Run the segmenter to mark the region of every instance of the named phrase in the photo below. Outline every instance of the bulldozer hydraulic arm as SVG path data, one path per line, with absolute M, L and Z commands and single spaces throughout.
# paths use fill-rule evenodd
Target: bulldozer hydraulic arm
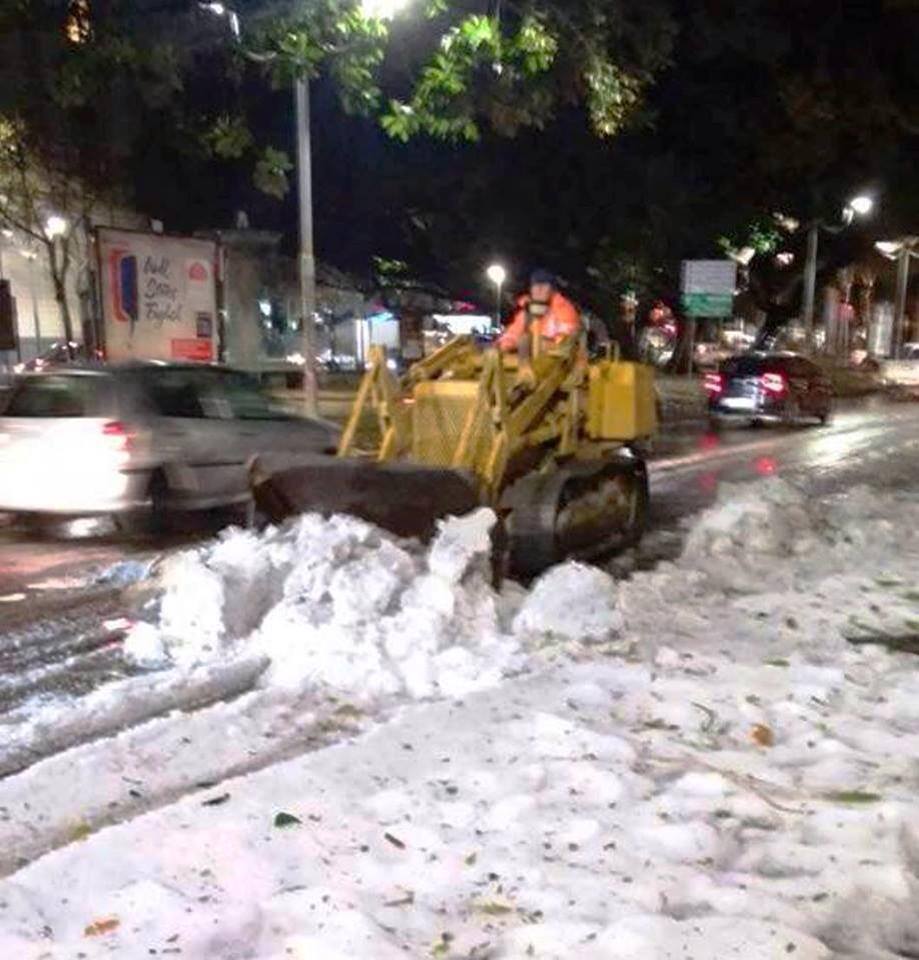
M 347 424 L 340 441 L 338 453 L 339 458 L 353 456 L 356 452 L 356 443 L 360 426 L 369 406 L 376 415 L 380 439 L 375 458 L 381 462 L 387 462 L 401 455 L 406 443 L 405 416 L 401 406 L 401 393 L 399 385 L 392 376 L 387 366 L 384 347 L 374 346 L 370 352 L 370 365 L 362 380 Z

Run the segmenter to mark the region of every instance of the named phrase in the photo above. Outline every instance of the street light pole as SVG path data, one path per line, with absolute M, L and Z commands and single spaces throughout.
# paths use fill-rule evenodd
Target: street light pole
M 806 352 L 812 353 L 814 348 L 814 313 L 816 293 L 820 221 L 815 221 L 811 226 L 808 233 L 807 250 L 807 255 L 804 278 L 804 297 L 802 315 L 805 331 L 805 340 Z
M 911 236 L 894 241 L 879 241 L 875 243 L 875 249 L 888 260 L 897 261 L 897 272 L 893 338 L 892 347 L 894 357 L 899 359 L 905 339 L 907 320 L 907 305 L 911 258 L 919 258 L 919 237 Z
M 303 385 L 307 415 L 315 416 L 318 411 L 318 397 L 315 366 L 316 265 L 315 261 L 313 217 L 311 127 L 309 89 L 309 79 L 299 75 L 294 82 L 293 92 L 295 104 L 295 138 L 297 146 L 299 227 L 299 291 L 302 347 L 301 352 L 304 359 Z M 226 18 L 236 42 L 241 42 L 241 21 L 238 13 L 221 2 L 210 2 L 199 0 L 199 7 L 217 16 Z
M 33 322 L 36 342 L 36 356 L 41 356 L 41 335 L 35 278 L 35 261 L 38 255 L 32 251 L 24 253 L 29 265 L 29 277 L 30 297 L 32 305 Z
M 904 242 L 899 252 L 898 261 L 895 311 L 894 342 L 894 355 L 896 359 L 900 358 L 905 340 L 906 315 L 911 253 L 910 247 Z
M 802 309 L 802 318 L 805 329 L 805 339 L 806 351 L 811 354 L 814 352 L 814 314 L 818 265 L 819 235 L 821 228 L 833 233 L 839 233 L 852 223 L 856 215 L 867 216 L 874 207 L 874 200 L 868 196 L 860 195 L 851 199 L 844 208 L 842 223 L 837 226 L 831 226 L 821 219 L 814 220 L 809 227 L 807 249 L 807 256 L 804 277 L 804 289 Z
M 303 387 L 308 415 L 315 416 L 318 412 L 318 396 L 315 365 L 316 266 L 314 245 L 310 101 L 309 80 L 304 77 L 297 77 L 294 85 L 298 168 L 299 236 L 299 273 L 302 353 L 305 359 Z
M 304 371 L 304 390 L 307 412 L 314 416 L 318 410 L 318 397 L 315 364 L 316 263 L 314 245 L 310 105 L 309 78 L 299 75 L 294 83 L 295 115 L 298 170 L 299 236 L 299 275 L 302 351 L 305 360 Z M 362 12 L 366 16 L 382 20 L 392 19 L 406 4 L 408 0 L 362 0 Z M 199 7 L 221 17 L 227 17 L 232 33 L 238 42 L 241 38 L 241 21 L 238 13 L 217 0 L 199 0 Z

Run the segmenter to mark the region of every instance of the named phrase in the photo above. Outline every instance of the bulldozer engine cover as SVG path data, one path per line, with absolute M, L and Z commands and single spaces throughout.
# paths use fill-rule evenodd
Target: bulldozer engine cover
M 588 413 L 587 432 L 592 440 L 630 442 L 651 437 L 657 432 L 656 399 L 652 369 L 646 365 L 619 360 L 593 363 L 590 368 L 587 409 Z
M 345 514 L 355 516 L 401 537 L 431 540 L 437 531 L 438 521 L 450 516 L 464 515 L 482 505 L 473 477 L 457 471 L 420 466 L 407 462 L 380 464 L 354 459 L 320 456 L 302 466 L 262 477 L 255 468 L 252 474 L 251 485 L 256 508 L 272 522 L 277 523 L 304 513 Z

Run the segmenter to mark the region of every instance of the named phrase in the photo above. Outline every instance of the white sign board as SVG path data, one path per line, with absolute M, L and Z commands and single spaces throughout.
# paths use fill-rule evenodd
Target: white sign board
M 734 295 L 737 278 L 737 264 L 731 260 L 696 260 L 694 261 L 684 261 L 682 265 L 682 293 L 693 294 Z
M 217 291 L 216 284 L 217 244 L 213 241 L 103 228 L 99 228 L 97 235 L 105 355 L 108 360 L 149 359 L 210 362 L 217 360 Z
M 737 264 L 730 260 L 697 260 L 683 262 L 681 285 L 683 306 L 689 316 L 706 317 L 725 317 L 731 315 L 737 280 Z

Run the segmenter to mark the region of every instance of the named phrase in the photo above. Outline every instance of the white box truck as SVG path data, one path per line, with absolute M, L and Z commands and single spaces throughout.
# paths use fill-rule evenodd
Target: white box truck
M 136 359 L 151 359 L 168 361 L 215 362 L 219 359 L 218 294 L 220 251 L 217 241 L 101 227 L 96 230 L 101 327 L 98 344 L 107 360 L 115 362 Z

